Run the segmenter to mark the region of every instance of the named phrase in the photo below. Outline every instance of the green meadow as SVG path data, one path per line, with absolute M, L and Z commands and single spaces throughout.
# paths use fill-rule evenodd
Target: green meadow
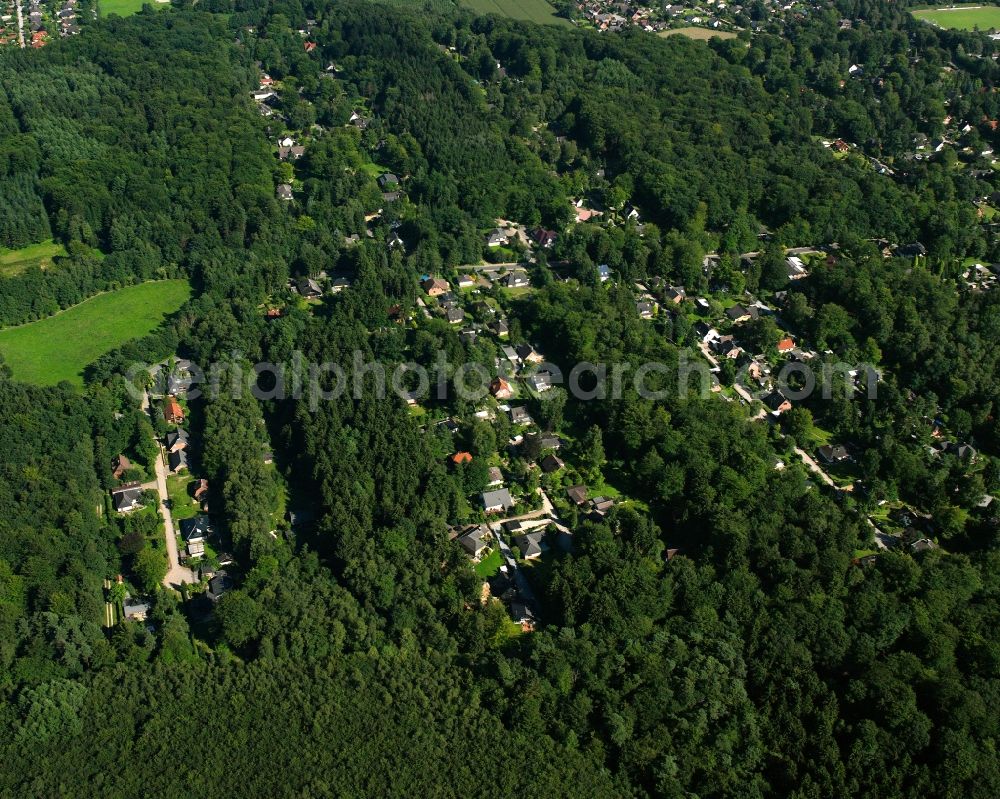
M 950 28 L 966 30 L 972 30 L 977 27 L 983 31 L 995 28 L 1000 29 L 1000 6 L 975 6 L 943 7 L 913 10 L 912 14 L 917 18 L 931 22 L 942 28 Z
M 82 370 L 99 357 L 130 340 L 141 337 L 155 330 L 167 316 L 180 308 L 192 293 L 189 284 L 181 279 L 148 282 L 98 295 L 47 318 L 16 327 L 0 330 L 0 354 L 11 368 L 16 379 L 39 385 L 54 385 L 64 380 L 82 386 Z

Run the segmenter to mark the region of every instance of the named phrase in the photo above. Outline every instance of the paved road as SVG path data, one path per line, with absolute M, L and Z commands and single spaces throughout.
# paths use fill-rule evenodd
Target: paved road
M 877 527 L 871 519 L 870 517 L 866 517 L 866 521 L 873 530 L 875 543 L 877 548 L 883 550 L 888 551 L 890 548 L 890 543 L 893 543 L 893 539 Z
M 180 565 L 174 525 L 168 504 L 168 498 L 166 478 L 165 454 L 161 445 L 160 450 L 160 456 L 156 461 L 156 481 L 159 498 L 159 507 L 164 519 L 164 529 L 169 565 L 169 569 L 164 581 L 164 586 L 178 588 L 183 581 L 189 584 L 196 582 L 193 571 Z
M 837 490 L 842 490 L 806 451 L 796 445 L 795 450 L 807 467 L 817 475 L 823 482 Z
M 22 7 L 22 0 L 15 0 L 17 12 L 18 26 L 18 35 L 19 45 L 21 48 L 25 48 L 24 27 Z
M 537 597 L 523 571 L 519 568 L 515 555 L 503 536 L 504 532 L 502 525 L 511 521 L 524 521 L 544 517 L 548 517 L 554 520 L 554 525 L 559 529 L 568 532 L 567 528 L 559 522 L 555 509 L 544 491 L 538 487 L 537 492 L 541 495 L 543 505 L 541 509 L 529 513 L 492 522 L 489 526 L 503 556 L 512 578 L 522 598 L 529 606 L 537 618 L 540 613 L 540 606 Z
M 169 507 L 166 479 L 167 471 L 165 453 L 162 446 L 159 445 L 159 457 L 155 460 L 156 488 L 159 498 L 159 510 L 164 519 L 164 530 L 169 568 L 163 583 L 167 588 L 179 588 L 182 583 L 192 584 L 196 582 L 193 571 L 180 564 L 174 525 Z M 144 393 L 143 407 L 149 413 L 151 409 L 148 393 Z

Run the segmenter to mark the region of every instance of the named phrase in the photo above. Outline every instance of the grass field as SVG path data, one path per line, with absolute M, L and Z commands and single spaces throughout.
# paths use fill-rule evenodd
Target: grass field
M 39 266 L 44 269 L 52 266 L 53 258 L 68 255 L 63 245 L 49 240 L 38 244 L 33 244 L 17 250 L 11 250 L 0 248 L 0 277 L 11 277 L 19 274 L 31 266 Z
M 714 37 L 718 37 L 722 39 L 731 39 L 736 38 L 736 34 L 732 32 L 715 30 L 699 27 L 683 27 L 660 31 L 658 35 L 662 37 L 677 35 L 682 35 L 695 40 L 708 40 Z
M 155 329 L 167 315 L 179 309 L 191 294 L 190 286 L 183 279 L 149 282 L 99 295 L 45 319 L 0 331 L 0 352 L 18 380 L 41 385 L 54 385 L 63 380 L 82 386 L 82 370 L 101 355 L 130 340 L 145 335 Z
M 99 0 L 99 12 L 101 17 L 105 17 L 112 14 L 116 14 L 120 16 L 128 16 L 136 13 L 140 11 L 146 2 L 156 8 L 164 8 L 169 7 L 169 3 L 161 3 L 154 0 Z
M 474 569 L 477 576 L 483 579 L 487 579 L 497 573 L 504 562 L 503 556 L 498 548 L 493 548 L 488 555 L 479 562 L 475 564 Z
M 985 6 L 978 6 L 940 7 L 936 8 L 913 10 L 912 12 L 915 17 L 935 24 L 943 28 L 952 28 L 966 30 L 972 30 L 977 27 L 984 31 L 993 28 L 1000 29 L 1000 6 Z
M 570 26 L 570 22 L 566 19 L 555 15 L 555 8 L 544 0 L 460 0 L 461 5 L 465 6 L 481 14 L 494 14 L 537 23 Z

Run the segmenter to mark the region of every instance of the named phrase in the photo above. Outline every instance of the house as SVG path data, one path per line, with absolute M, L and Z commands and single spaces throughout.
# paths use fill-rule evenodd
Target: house
M 449 291 L 437 298 L 439 307 L 448 310 L 453 309 L 458 307 L 458 297 L 453 292 Z
M 333 279 L 331 283 L 331 290 L 333 294 L 338 294 L 352 285 L 350 278 L 343 276 L 338 276 Z
M 133 468 L 131 462 L 126 456 L 122 454 L 115 457 L 112 461 L 111 466 L 115 479 L 120 479 L 124 473 Z
M 971 445 L 963 444 L 948 443 L 945 448 L 948 453 L 962 460 L 974 461 L 978 458 L 978 453 Z
M 502 472 L 500 468 L 495 466 L 488 469 L 488 480 L 487 487 L 495 487 L 502 486 L 504 481 Z
M 441 278 L 436 278 L 426 277 L 421 283 L 422 289 L 431 297 L 437 297 L 450 291 L 450 286 L 447 281 Z
M 172 453 L 179 452 L 186 449 L 189 444 L 189 434 L 183 428 L 178 428 L 168 433 L 165 440 L 168 453 Z
M 491 382 L 490 387 L 491 394 L 497 399 L 510 399 L 513 395 L 513 391 L 509 383 L 505 379 L 498 377 Z
M 600 264 L 598 267 L 598 276 L 600 281 L 605 282 L 609 280 L 611 276 L 611 270 L 609 264 Z
M 187 543 L 186 548 L 188 558 L 199 558 L 204 556 L 205 552 L 205 545 L 203 540 L 196 541 L 191 541 Z
M 640 318 L 647 319 L 651 319 L 655 312 L 655 305 L 652 301 L 646 300 L 638 300 L 636 303 L 636 310 Z
M 213 531 L 209 517 L 205 515 L 200 515 L 189 519 L 185 519 L 180 522 L 180 529 L 182 537 L 185 542 L 198 541 L 203 541 L 209 537 Z
M 509 333 L 509 327 L 506 321 L 502 319 L 489 323 L 487 327 L 493 334 L 500 338 L 508 337 Z
M 586 504 L 588 491 L 587 486 L 583 485 L 577 485 L 567 489 L 567 495 L 570 501 L 578 507 Z
M 755 308 L 746 308 L 741 305 L 737 304 L 726 310 L 725 314 L 730 321 L 734 324 L 740 324 L 758 317 L 759 313 Z
M 541 467 L 545 473 L 551 473 L 562 469 L 565 465 L 563 461 L 555 455 L 550 453 L 541 461 Z
M 552 376 L 547 372 L 541 372 L 528 378 L 527 382 L 530 388 L 537 393 L 541 393 L 552 388 Z
M 128 513 L 137 509 L 142 506 L 141 500 L 143 491 L 139 483 L 129 483 L 111 491 L 112 502 L 116 511 L 120 513 Z
M 377 182 L 380 188 L 384 191 L 391 191 L 399 186 L 399 179 L 395 174 L 389 173 L 384 173 L 377 178 Z
M 725 336 L 719 338 L 715 343 L 714 350 L 723 357 L 732 360 L 737 360 L 743 353 L 742 348 L 738 346 L 732 336 Z
M 481 496 L 481 503 L 486 513 L 495 513 L 506 512 L 512 509 L 515 504 L 507 488 L 503 488 L 485 492 Z
M 458 451 L 450 457 L 451 462 L 455 465 L 467 464 L 472 462 L 473 456 L 468 451 Z
M 842 445 L 824 445 L 818 448 L 819 455 L 824 462 L 831 465 L 843 462 L 849 459 L 849 454 L 846 448 Z
M 921 242 L 915 242 L 898 247 L 895 254 L 900 257 L 922 257 L 927 255 L 927 249 Z
M 527 408 L 522 406 L 518 407 L 510 408 L 509 415 L 511 423 L 517 425 L 525 425 L 533 423 L 533 419 L 528 413 Z
M 192 381 L 190 375 L 169 374 L 167 378 L 166 385 L 166 393 L 172 396 L 177 396 L 186 393 L 190 388 Z
M 592 499 L 589 504 L 589 515 L 592 520 L 601 521 L 614 506 L 614 500 L 603 496 Z
M 293 160 L 297 160 L 303 156 L 305 152 L 305 147 L 297 144 L 279 146 L 278 151 L 279 160 L 285 161 L 290 159 Z
M 516 368 L 522 364 L 521 359 L 517 352 L 516 348 L 509 345 L 501 345 L 500 349 L 504 359 Z
M 538 246 L 545 248 L 551 248 L 557 239 L 557 232 L 549 230 L 540 227 L 532 231 L 531 238 Z
M 188 460 L 186 450 L 180 450 L 175 452 L 171 452 L 168 457 L 168 463 L 169 467 L 172 472 L 179 472 L 188 469 Z
M 151 609 L 150 603 L 146 601 L 136 599 L 127 593 L 123 602 L 123 615 L 126 620 L 141 622 L 146 620 L 148 614 Z
M 775 417 L 791 409 L 793 404 L 782 394 L 780 390 L 774 390 L 765 397 L 762 401 Z
M 798 256 L 789 256 L 786 260 L 786 271 L 787 277 L 791 280 L 797 280 L 807 276 L 808 272 L 803 261 Z
M 193 483 L 193 498 L 197 501 L 202 501 L 207 497 L 209 489 L 209 480 L 202 478 Z
M 314 278 L 304 277 L 297 280 L 297 286 L 299 294 L 306 298 L 319 298 L 322 294 L 322 289 L 319 284 Z
M 404 196 L 402 192 L 398 191 L 393 191 L 391 192 L 383 192 L 381 196 L 384 203 L 389 204 L 397 202 Z
M 487 525 L 479 525 L 471 528 L 462 533 L 455 539 L 458 543 L 474 561 L 478 561 L 482 555 L 489 547 L 489 540 L 493 537 Z
M 791 351 L 795 346 L 794 340 L 790 337 L 785 337 L 778 342 L 776 346 L 778 353 L 786 353 Z
M 470 274 L 462 274 L 458 279 L 457 285 L 460 289 L 471 288 L 476 285 L 476 279 Z
M 543 451 L 546 450 L 560 450 L 562 445 L 562 440 L 556 436 L 544 436 L 540 438 L 539 445 L 539 449 Z
M 544 357 L 539 353 L 529 344 L 520 344 L 515 348 L 518 356 L 523 362 L 538 364 L 544 362 Z
M 511 603 L 510 608 L 510 612 L 512 620 L 521 627 L 522 632 L 532 632 L 535 628 L 535 616 L 528 604 L 521 600 L 516 600 Z
M 174 424 L 179 424 L 184 421 L 184 413 L 182 408 L 175 397 L 169 395 L 164 402 L 164 418 L 167 423 Z
M 289 201 L 293 199 L 293 195 L 292 186 L 289 184 L 279 184 L 277 187 L 276 192 L 278 199 L 285 201 Z
M 522 559 L 529 560 L 540 557 L 546 547 L 543 547 L 543 541 L 545 534 L 544 528 L 543 529 L 517 536 L 514 541 L 521 553 Z
M 509 239 L 508 233 L 504 230 L 499 228 L 495 228 L 486 236 L 486 246 L 491 247 L 497 247 L 506 245 Z
M 680 287 L 676 287 L 670 286 L 664 293 L 664 299 L 668 302 L 676 305 L 681 303 L 686 297 L 684 289 Z
M 640 217 L 640 212 L 635 206 L 631 205 L 626 205 L 622 212 L 625 219 L 628 220 L 634 220 L 638 221 Z
M 216 603 L 232 588 L 233 582 L 226 572 L 220 571 L 209 581 L 209 585 L 206 594 L 210 601 Z
M 910 544 L 911 552 L 916 553 L 936 549 L 937 545 L 931 540 L 927 538 L 921 538 Z
M 502 285 L 509 289 L 521 288 L 530 286 L 530 280 L 526 272 L 522 270 L 514 270 L 506 275 L 502 280 Z

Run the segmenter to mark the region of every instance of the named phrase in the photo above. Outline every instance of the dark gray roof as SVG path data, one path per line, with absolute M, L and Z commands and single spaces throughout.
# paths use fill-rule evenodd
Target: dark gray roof
M 200 540 L 209 536 L 212 532 L 212 526 L 209 517 L 205 515 L 200 515 L 193 518 L 182 520 L 180 526 L 182 536 L 185 541 Z
M 139 485 L 132 485 L 119 488 L 112 491 L 112 498 L 115 509 L 120 512 L 134 509 L 137 506 L 143 490 Z
M 515 504 L 507 488 L 505 488 L 495 490 L 482 493 L 482 503 L 485 509 L 499 506 L 508 511 Z
M 189 442 L 189 435 L 186 430 L 178 427 L 177 429 L 169 432 L 166 437 L 166 442 L 169 449 L 171 449 L 179 442 L 186 446 Z
M 183 468 L 188 468 L 188 462 L 186 450 L 180 450 L 175 452 L 171 452 L 168 457 L 169 466 L 172 471 L 177 471 Z

